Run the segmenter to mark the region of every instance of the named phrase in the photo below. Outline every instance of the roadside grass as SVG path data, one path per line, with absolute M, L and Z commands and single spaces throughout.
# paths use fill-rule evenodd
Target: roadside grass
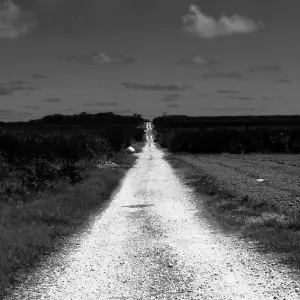
M 132 167 L 137 159 L 137 157 L 123 151 L 122 153 L 116 153 L 111 160 L 116 163 L 116 167 L 112 167 L 101 169 L 91 165 L 87 166 L 82 172 L 83 181 L 75 185 L 71 185 L 66 182 L 60 186 L 42 193 L 32 201 L 24 203 L 11 203 L 7 205 L 0 210 L 0 299 L 2 299 L 9 289 L 18 282 L 18 273 L 24 271 L 30 271 L 36 264 L 42 256 L 47 255 L 59 250 L 60 246 L 65 238 L 76 232 L 84 227 L 92 214 L 97 214 L 101 212 L 109 202 L 110 198 L 124 177 L 128 169 Z
M 211 176 L 201 170 L 201 166 L 196 166 L 180 159 L 180 158 L 168 152 L 165 157 L 170 164 L 184 183 L 193 188 L 195 192 L 207 196 L 203 198 L 204 205 L 207 210 L 221 226 L 226 232 L 236 232 L 240 233 L 241 237 L 247 240 L 256 240 L 258 243 L 257 250 L 266 253 L 272 252 L 279 254 L 282 262 L 296 268 L 300 268 L 300 211 L 296 210 L 292 212 L 284 212 L 274 204 L 270 203 L 263 199 L 259 199 L 259 195 L 254 199 L 247 195 L 235 193 L 228 187 L 219 185 L 215 177 Z

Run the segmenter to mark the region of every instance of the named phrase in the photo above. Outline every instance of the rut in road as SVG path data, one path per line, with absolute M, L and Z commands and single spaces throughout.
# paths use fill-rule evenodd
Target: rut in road
M 110 205 L 104 212 L 93 217 L 88 230 L 73 237 L 65 246 L 62 251 L 46 259 L 32 274 L 28 275 L 6 300 L 64 299 L 69 300 L 150 299 L 300 299 L 299 288 L 299 276 L 277 262 L 272 257 L 268 258 L 252 250 L 250 246 L 236 237 L 223 234 L 215 225 L 204 217 L 201 205 L 201 195 L 197 195 L 180 181 L 168 163 L 164 159 L 164 152 L 151 143 L 149 139 L 135 166 L 129 170 L 118 191 L 114 196 Z

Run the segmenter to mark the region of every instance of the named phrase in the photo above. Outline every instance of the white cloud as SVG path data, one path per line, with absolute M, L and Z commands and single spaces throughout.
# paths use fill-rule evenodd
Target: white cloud
M 82 62 L 92 64 L 109 64 L 107 65 L 116 64 L 131 64 L 135 63 L 135 59 L 124 55 L 118 55 L 112 56 L 102 52 L 93 52 L 95 53 L 91 53 L 82 55 L 68 55 L 64 57 L 60 57 L 61 60 L 73 61 L 74 62 Z
M 34 24 L 33 22 L 29 21 L 28 17 L 29 17 L 28 13 L 23 12 L 20 7 L 14 4 L 12 0 L 8 0 L 1 4 L 0 5 L 0 38 L 9 38 L 14 39 L 26 34 L 33 28 Z
M 122 63 L 122 60 L 120 58 L 116 57 L 115 58 L 111 57 L 110 57 L 104 53 L 95 53 L 91 58 L 93 62 L 97 64 L 98 63 L 108 64 L 115 63 Z
M 226 36 L 236 34 L 245 34 L 254 32 L 263 29 L 264 26 L 262 22 L 256 22 L 247 17 L 236 15 L 229 17 L 222 15 L 219 20 L 215 20 L 213 17 L 207 16 L 203 13 L 201 11 L 198 6 L 192 4 L 189 9 L 189 13 L 182 18 L 184 25 L 184 30 L 190 34 L 203 38 L 211 38 L 219 36 Z
M 194 56 L 182 58 L 179 60 L 179 64 L 186 65 L 200 65 L 215 64 L 216 62 L 210 60 L 206 60 L 201 57 L 202 56 L 196 55 L 192 55 Z
M 93 63 L 98 64 L 131 64 L 135 62 L 135 59 L 122 55 L 110 56 L 102 52 L 98 53 L 94 53 L 91 55 L 91 59 Z
M 196 55 L 191 58 L 191 62 L 195 64 L 204 64 L 208 63 L 207 61 L 203 59 L 199 56 Z

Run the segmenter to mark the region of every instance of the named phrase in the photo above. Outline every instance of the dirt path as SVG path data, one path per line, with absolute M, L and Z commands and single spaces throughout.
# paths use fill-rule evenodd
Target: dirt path
M 135 167 L 129 171 L 120 189 L 105 212 L 94 217 L 88 230 L 71 238 L 62 251 L 45 260 L 36 271 L 25 278 L 23 283 L 6 300 L 64 299 L 69 300 L 147 299 L 220 299 L 300 299 L 300 277 L 270 257 L 264 257 L 236 237 L 226 236 L 214 225 L 204 217 L 205 213 L 201 211 L 201 196 L 194 195 L 192 190 L 182 184 L 170 166 L 164 159 L 164 153 L 156 148 L 150 136 L 146 145 Z

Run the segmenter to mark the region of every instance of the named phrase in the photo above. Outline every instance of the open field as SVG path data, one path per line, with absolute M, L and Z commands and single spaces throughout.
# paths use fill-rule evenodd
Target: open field
M 299 183 L 300 167 L 300 155 L 274 154 L 267 155 L 257 154 L 240 155 L 226 154 L 189 154 L 185 153 L 173 154 L 169 153 L 166 158 L 176 170 L 186 183 L 194 187 L 198 193 L 208 193 L 211 197 L 204 198 L 208 209 L 227 230 L 238 230 L 244 238 L 252 238 L 260 242 L 260 249 L 265 252 L 273 251 L 281 254 L 284 262 L 300 266 L 300 188 Z M 260 178 L 265 179 L 265 182 L 256 182 Z

